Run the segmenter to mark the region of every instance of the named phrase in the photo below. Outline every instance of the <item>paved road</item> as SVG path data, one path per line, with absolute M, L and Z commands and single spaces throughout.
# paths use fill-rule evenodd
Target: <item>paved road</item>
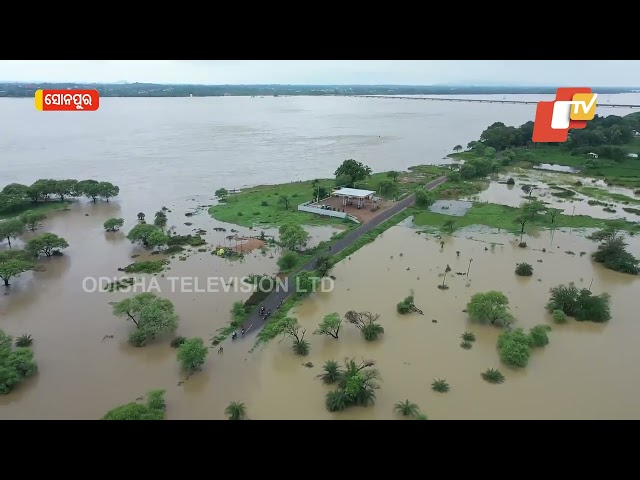
M 363 224 L 350 232 L 346 235 L 332 243 L 330 252 L 333 256 L 351 245 L 363 235 L 374 229 L 378 226 L 414 204 L 415 200 L 415 195 L 411 194 L 367 223 Z M 278 306 L 288 298 L 295 290 L 295 276 L 302 271 L 311 271 L 315 269 L 316 258 L 313 258 L 299 270 L 287 277 L 287 280 L 283 282 L 286 287 L 278 289 L 268 296 L 262 303 L 266 310 L 270 310 L 275 313 Z M 244 326 L 246 330 L 245 337 L 251 334 L 255 334 L 263 328 L 265 321 L 259 316 L 259 308 L 256 308 L 245 321 Z M 435 188 L 446 181 L 447 176 L 442 176 L 425 185 L 424 188 L 431 190 Z

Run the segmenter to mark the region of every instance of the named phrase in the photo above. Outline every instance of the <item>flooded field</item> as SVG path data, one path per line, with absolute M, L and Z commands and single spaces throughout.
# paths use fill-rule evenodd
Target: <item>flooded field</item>
M 571 419 L 640 418 L 640 396 L 638 364 L 640 355 L 634 343 L 640 329 L 636 318 L 638 278 L 605 270 L 577 252 L 594 250 L 594 244 L 574 233 L 544 232 L 537 238 L 527 240 L 532 248 L 518 248 L 513 237 L 467 230 L 458 232 L 454 238 L 447 238 L 441 251 L 439 240 L 399 225 L 334 268 L 336 287 L 333 292 L 316 294 L 292 313 L 306 329 L 312 350 L 307 358 L 293 355 L 290 341 L 275 342 L 264 348 L 259 368 L 261 381 L 248 406 L 254 418 L 319 419 L 391 419 L 400 417 L 393 410 L 394 403 L 408 399 L 418 405 L 431 419 Z M 527 368 L 517 372 L 500 364 L 496 348 L 498 327 L 473 325 L 462 311 L 472 294 L 493 289 L 502 291 L 509 297 L 518 326 L 526 328 L 539 324 L 552 325 L 549 345 L 534 352 Z M 329 358 L 341 362 L 346 357 L 375 360 L 382 378 L 375 407 L 356 407 L 335 415 L 325 411 L 324 394 L 331 389 L 315 377 Z M 608 291 L 612 296 L 613 319 L 605 325 L 572 321 L 565 325 L 555 325 L 543 309 L 551 286 L 572 281 L 586 288 L 593 278 L 593 292 Z M 386 334 L 377 342 L 365 342 L 355 327 L 343 324 L 339 339 L 310 335 L 325 314 L 335 311 L 341 314 L 351 310 L 379 312 Z M 465 272 L 472 257 L 469 287 L 464 276 L 451 275 L 448 291 L 438 290 L 439 276 L 448 263 L 455 272 Z M 410 293 L 414 289 L 416 305 L 425 315 L 396 313 L 396 303 Z M 482 380 L 480 373 L 488 368 L 500 368 L 507 378 L 503 385 L 491 385 Z M 514 275 L 515 262 L 528 262 L 534 266 L 534 277 L 524 278 Z M 465 331 L 471 331 L 478 337 L 471 351 L 460 348 L 460 335 Z M 452 388 L 448 393 L 432 392 L 431 381 L 445 378 Z M 638 255 L 640 243 L 634 240 L 631 250 Z M 313 369 L 301 365 L 312 361 Z M 564 254 L 571 249 L 576 255 Z M 547 247 L 547 253 L 536 250 Z
M 527 240 L 531 248 L 517 248 L 514 237 L 461 229 L 440 248 L 440 240 L 417 232 L 405 221 L 333 268 L 335 291 L 311 295 L 292 312 L 307 330 L 312 352 L 307 358 L 293 355 L 289 341 L 274 342 L 249 355 L 254 337 L 226 343 L 222 356 L 212 349 L 203 370 L 187 378 L 176 361 L 176 351 L 165 341 L 134 349 L 125 342 L 132 325 L 112 315 L 110 303 L 127 297 L 129 293 L 85 293 L 81 283 L 86 276 L 121 276 L 117 269 L 132 262 L 131 256 L 145 252 L 125 239 L 123 233 L 104 233 L 102 222 L 115 214 L 135 219 L 133 209 L 123 214 L 117 202 L 73 205 L 71 211 L 51 214 L 43 229 L 64 236 L 71 245 L 64 256 L 43 260 L 44 271 L 25 274 L 14 281 L 9 293 L 0 297 L 3 330 L 13 335 L 32 334 L 40 373 L 0 399 L 0 418 L 92 419 L 155 388 L 167 388 L 167 419 L 224 418 L 224 407 L 234 399 L 246 403 L 251 419 L 395 418 L 393 404 L 408 397 L 434 419 L 459 418 L 636 418 L 640 396 L 630 365 L 640 362 L 640 352 L 631 344 L 640 327 L 635 320 L 637 278 L 605 270 L 577 252 L 592 252 L 596 245 L 576 233 L 540 232 Z M 587 287 L 593 278 L 593 292 L 608 291 L 612 296 L 614 318 L 606 326 L 574 322 L 553 328 L 550 345 L 535 353 L 527 369 L 514 372 L 500 365 L 495 347 L 498 328 L 471 325 L 462 311 L 473 292 L 497 289 L 507 293 L 520 326 L 551 322 L 544 310 L 549 286 L 571 281 Z M 228 320 L 232 302 L 249 297 L 244 291 L 184 293 L 171 288 L 168 276 L 206 277 L 211 276 L 232 277 L 258 273 L 275 274 L 278 252 L 255 251 L 239 262 L 220 259 L 207 252 L 192 252 L 185 261 L 172 260 L 166 277 L 156 277 L 163 296 L 172 300 L 181 319 L 177 335 L 203 337 L 207 342 Z M 324 407 L 325 386 L 315 378 L 326 359 L 342 360 L 346 357 L 375 359 L 383 379 L 376 406 L 331 414 Z M 366 343 L 354 327 L 343 325 L 339 340 L 310 335 L 321 318 L 332 311 L 342 314 L 351 309 L 379 312 L 386 333 L 378 342 Z M 210 246 L 220 243 L 227 233 L 212 230 L 223 225 L 204 214 L 182 217 L 194 202 L 170 206 L 169 221 L 183 235 L 201 227 Z M 398 316 L 394 306 L 413 289 L 424 315 Z M 508 379 L 503 385 L 489 385 L 479 377 L 482 370 L 500 367 Z M 533 278 L 516 277 L 513 272 L 517 261 L 534 264 Z M 478 339 L 470 351 L 459 348 L 460 336 L 465 329 L 474 332 Z M 453 389 L 444 395 L 430 391 L 430 383 L 436 378 L 445 378 Z M 335 230 L 330 227 L 307 227 L 316 241 L 328 238 Z M 446 264 L 453 269 L 446 292 L 436 288 Z M 465 272 L 472 257 L 469 283 L 455 272 Z M 630 250 L 638 256 L 640 244 L 633 238 Z M 257 233 L 236 227 L 243 236 Z M 185 227 L 183 218 L 194 224 Z M 302 365 L 312 361 L 312 369 Z
M 0 314 L 3 330 L 12 335 L 31 334 L 35 341 L 33 347 L 39 367 L 39 374 L 25 382 L 8 395 L 0 395 L 0 418 L 76 418 L 85 419 L 98 418 L 115 406 L 133 400 L 152 388 L 167 388 L 167 402 L 173 404 L 171 418 L 220 418 L 229 401 L 228 394 L 242 395 L 244 385 L 252 385 L 251 374 L 246 372 L 244 358 L 248 348 L 228 348 L 219 357 L 212 348 L 205 370 L 179 386 L 185 379 L 176 360 L 176 351 L 165 341 L 142 348 L 130 347 L 126 341 L 133 325 L 112 315 L 111 303 L 140 292 L 84 292 L 83 281 L 86 277 L 122 278 L 129 275 L 116 270 L 133 262 L 132 255 L 139 255 L 138 260 L 162 258 L 131 244 L 124 235 L 134 224 L 138 208 L 122 209 L 117 201 L 108 203 L 79 203 L 72 205 L 71 211 L 51 213 L 41 229 L 35 232 L 47 231 L 63 236 L 70 244 L 63 256 L 40 260 L 39 265 L 44 271 L 28 272 L 11 280 L 12 286 L 0 296 Z M 207 277 L 221 277 L 221 282 L 255 273 L 277 273 L 278 248 L 267 249 L 265 253 L 255 249 L 238 262 L 211 256 L 212 247 L 224 243 L 232 228 L 240 235 L 259 235 L 260 231 L 217 222 L 204 211 L 191 217 L 186 217 L 202 199 L 189 199 L 169 205 L 168 226 L 175 226 L 178 233 L 185 235 L 199 229 L 206 229 L 207 252 L 199 252 L 193 247 L 184 262 L 174 258 L 163 276 L 156 277 L 160 291 L 151 291 L 172 300 L 181 319 L 176 335 L 201 337 L 208 342 L 217 329 L 228 323 L 233 302 L 247 299 L 251 293 L 235 286 L 228 291 L 207 292 Z M 337 229 L 326 227 L 305 227 L 311 236 L 309 246 L 328 239 Z M 127 218 L 123 232 L 106 233 L 101 225 L 105 220 L 113 216 Z M 169 282 L 169 277 L 198 278 L 187 288 L 194 293 L 182 293 L 180 282 Z M 266 236 L 278 234 L 275 229 L 264 229 Z M 227 232 L 218 232 L 213 228 L 226 228 Z M 14 248 L 19 247 L 22 241 L 15 241 Z M 35 234 L 25 234 L 23 241 Z M 87 283 L 90 290 L 94 284 Z
M 495 180 L 490 183 L 486 189 L 473 197 L 473 199 L 482 202 L 494 203 L 514 207 L 518 207 L 528 198 L 528 194 L 521 188 L 525 185 L 533 186 L 532 196 L 544 201 L 550 208 L 556 208 L 568 215 L 583 215 L 603 219 L 625 219 L 632 222 L 640 221 L 640 215 L 624 211 L 623 208 L 640 208 L 640 206 L 631 202 L 627 204 L 611 198 L 607 198 L 607 194 L 617 194 L 625 196 L 640 203 L 640 197 L 634 194 L 633 190 L 627 188 L 608 186 L 600 179 L 580 177 L 573 175 L 518 169 L 514 169 L 511 173 L 496 175 Z M 564 194 L 562 189 L 573 191 L 575 195 L 563 198 L 555 195 Z M 580 188 L 592 189 L 589 196 L 578 192 Z M 505 184 L 509 178 L 514 178 L 515 185 Z M 597 200 L 603 204 L 588 204 L 589 200 Z M 614 211 L 604 211 L 605 207 Z M 578 186 L 575 182 L 582 182 Z

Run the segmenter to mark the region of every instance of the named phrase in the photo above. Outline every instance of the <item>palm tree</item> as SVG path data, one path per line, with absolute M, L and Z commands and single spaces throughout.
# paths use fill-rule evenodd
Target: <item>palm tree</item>
M 225 413 L 228 417 L 229 420 L 246 420 L 246 407 L 244 403 L 237 402 L 233 401 L 225 408 Z
M 325 384 L 332 384 L 339 380 L 342 372 L 339 365 L 337 361 L 331 360 L 327 360 L 323 366 L 323 373 L 317 376 L 322 379 Z
M 349 399 L 344 390 L 337 390 L 328 392 L 326 395 L 326 399 L 325 401 L 326 407 L 329 412 L 336 412 L 344 410 L 348 405 Z
M 406 417 L 416 417 L 419 413 L 419 408 L 417 404 L 411 403 L 408 399 L 404 401 L 396 403 L 394 407 L 394 411 L 395 411 Z

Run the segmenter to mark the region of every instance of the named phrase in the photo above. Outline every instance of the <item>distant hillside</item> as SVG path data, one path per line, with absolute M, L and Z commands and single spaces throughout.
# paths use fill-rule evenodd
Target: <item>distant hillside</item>
M 177 97 L 240 96 L 333 96 L 362 95 L 450 95 L 473 94 L 479 95 L 504 94 L 554 94 L 557 87 L 471 86 L 398 86 L 346 85 L 183 85 L 150 84 L 146 83 L 114 84 L 36 83 L 0 83 L 0 97 L 32 97 L 37 89 L 97 89 L 102 97 Z M 631 88 L 602 87 L 594 89 L 601 94 L 628 93 L 638 89 Z

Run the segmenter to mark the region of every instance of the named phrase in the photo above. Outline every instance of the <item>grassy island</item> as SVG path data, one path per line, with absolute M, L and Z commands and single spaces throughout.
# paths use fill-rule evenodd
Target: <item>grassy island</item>
M 393 171 L 362 175 L 352 185 L 344 175 L 337 175 L 335 179 L 319 179 L 275 185 L 263 185 L 250 188 L 237 193 L 230 193 L 224 188 L 215 191 L 220 203 L 209 208 L 209 214 L 217 220 L 246 227 L 258 226 L 279 226 L 285 224 L 312 225 L 333 225 L 352 226 L 353 222 L 329 217 L 325 217 L 297 210 L 298 205 L 312 200 L 318 196 L 324 199 L 336 186 L 355 185 L 355 188 L 373 190 L 381 197 L 388 200 L 400 199 L 413 192 L 415 188 L 451 171 L 447 168 L 435 166 L 420 166 L 411 168 L 409 172 L 401 172 Z

